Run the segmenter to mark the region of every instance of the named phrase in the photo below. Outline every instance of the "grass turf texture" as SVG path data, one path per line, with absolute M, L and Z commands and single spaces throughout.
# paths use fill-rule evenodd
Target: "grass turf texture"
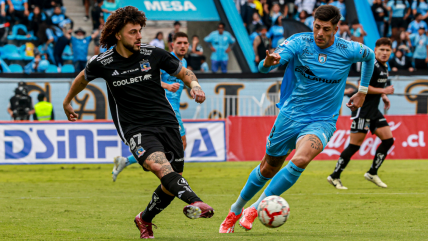
M 336 190 L 325 180 L 334 168 L 335 161 L 318 161 L 312 162 L 296 184 L 282 196 L 287 200 L 291 207 L 290 218 L 284 226 L 276 229 L 265 228 L 257 219 L 252 231 L 246 232 L 237 225 L 234 234 L 218 234 L 219 226 L 227 214 L 230 206 L 236 199 L 250 172 L 258 162 L 206 163 L 186 163 L 184 175 L 195 192 L 205 201 L 214 207 L 216 212 L 212 219 L 189 220 L 181 213 L 185 203 L 176 198 L 168 208 L 155 218 L 154 222 L 159 228 L 153 230 L 157 239 L 170 240 L 334 240 L 427 240 L 428 207 L 428 161 L 394 161 L 386 160 L 378 174 L 389 188 L 383 189 L 364 179 L 363 175 L 370 167 L 371 161 L 352 161 L 342 176 L 343 183 L 350 190 Z M 139 239 L 139 232 L 133 222 L 134 217 L 147 206 L 153 191 L 159 183 L 153 174 L 144 172 L 138 165 L 129 166 L 120 174 L 116 183 L 112 183 L 110 171 L 113 165 L 93 165 L 42 165 L 20 166 L 0 166 L 0 240 L 13 239 L 57 240 L 124 240 Z

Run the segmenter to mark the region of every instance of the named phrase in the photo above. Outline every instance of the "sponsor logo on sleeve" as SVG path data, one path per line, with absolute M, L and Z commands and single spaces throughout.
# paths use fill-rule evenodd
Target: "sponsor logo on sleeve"
M 102 65 L 103 64 L 105 66 L 113 62 L 113 57 L 108 57 L 110 58 L 104 59 L 100 61 Z
M 140 54 L 147 55 L 145 56 L 150 56 L 151 55 L 153 50 L 150 50 L 145 48 L 141 48 L 140 50 Z

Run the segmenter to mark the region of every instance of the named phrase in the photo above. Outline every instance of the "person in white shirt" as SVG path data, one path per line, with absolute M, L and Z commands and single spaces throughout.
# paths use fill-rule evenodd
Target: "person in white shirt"
M 156 35 L 156 37 L 148 44 L 159 48 L 165 49 L 165 44 L 163 38 L 163 34 L 162 32 L 158 32 Z

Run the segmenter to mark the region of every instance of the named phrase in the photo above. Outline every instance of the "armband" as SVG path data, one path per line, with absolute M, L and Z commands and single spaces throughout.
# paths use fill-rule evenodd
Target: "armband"
M 191 88 L 193 88 L 197 86 L 201 87 L 197 81 L 193 80 L 193 82 L 192 80 L 190 84 Z

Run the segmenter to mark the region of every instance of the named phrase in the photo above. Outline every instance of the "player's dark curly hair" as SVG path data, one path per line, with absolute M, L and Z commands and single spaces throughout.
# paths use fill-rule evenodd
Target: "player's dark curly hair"
M 105 25 L 102 32 L 100 39 L 100 45 L 108 49 L 112 46 L 117 45 L 117 40 L 115 35 L 127 24 L 130 23 L 135 24 L 139 24 L 143 27 L 145 27 L 147 19 L 144 12 L 140 11 L 135 7 L 131 6 L 120 8 L 115 11 L 109 16 Z
M 314 19 L 318 19 L 322 21 L 330 21 L 333 25 L 337 25 L 341 17 L 340 11 L 337 7 L 330 5 L 323 5 L 316 9 Z

